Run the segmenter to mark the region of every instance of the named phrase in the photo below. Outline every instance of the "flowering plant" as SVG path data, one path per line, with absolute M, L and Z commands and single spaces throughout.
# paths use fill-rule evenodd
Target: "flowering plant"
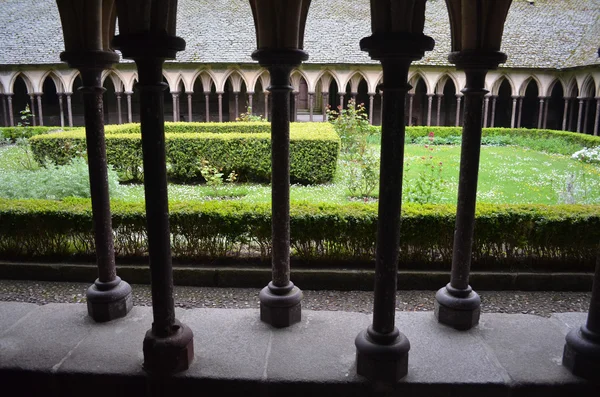
M 571 156 L 573 159 L 588 163 L 593 163 L 600 164 L 600 146 L 593 148 L 585 148 L 576 152 Z

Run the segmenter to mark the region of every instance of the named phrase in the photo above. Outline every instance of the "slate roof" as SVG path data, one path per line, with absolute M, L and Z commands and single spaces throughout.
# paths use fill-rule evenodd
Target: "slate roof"
M 600 0 L 536 0 L 532 6 L 528 0 L 513 0 L 506 24 L 502 50 L 508 54 L 508 62 L 503 66 L 518 68 L 543 68 L 558 69 L 600 64 L 596 50 L 600 44 Z M 177 62 L 191 63 L 254 63 L 249 54 L 256 48 L 254 28 L 248 0 L 179 0 L 178 23 L 178 35 L 187 40 L 187 49 L 178 54 Z M 0 0 L 0 65 L 59 64 L 59 54 L 63 47 L 62 33 L 55 0 Z M 305 49 L 310 55 L 309 64 L 370 64 L 374 63 L 358 46 L 359 40 L 370 34 L 369 0 L 312 0 L 305 36 Z M 434 51 L 427 53 L 418 64 L 429 65 L 447 65 L 447 55 L 450 49 L 450 33 L 445 0 L 429 0 L 427 4 L 427 18 L 425 32 L 437 41 Z

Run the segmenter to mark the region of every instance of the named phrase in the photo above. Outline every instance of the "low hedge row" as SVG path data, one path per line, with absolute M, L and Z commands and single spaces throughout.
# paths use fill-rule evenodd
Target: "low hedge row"
M 165 122 L 165 133 L 245 133 L 271 133 L 271 124 L 267 122 L 177 122 Z M 126 133 L 135 134 L 140 134 L 140 123 L 129 123 L 131 124 L 113 125 L 109 125 L 105 126 L 105 134 L 118 133 L 122 134 Z M 297 124 L 292 122 L 292 125 Z
M 72 130 L 75 128 L 71 127 L 35 126 L 30 126 L 28 127 L 0 127 L 0 139 L 9 139 L 13 142 L 20 138 L 31 138 L 32 136 L 46 134 L 53 132 L 58 132 Z
M 553 269 L 592 270 L 600 238 L 600 206 L 488 205 L 478 205 L 476 218 L 473 267 L 483 269 L 515 267 L 533 269 L 550 265 Z M 259 257 L 265 258 L 270 255 L 270 204 L 251 204 L 215 201 L 202 203 L 198 202 L 172 203 L 170 207 L 172 250 L 175 259 L 188 260 Z M 90 200 L 72 199 L 63 202 L 39 200 L 0 200 L 0 257 L 4 259 L 18 258 L 90 256 L 94 253 Z M 377 214 L 377 205 L 360 203 L 342 205 L 294 203 L 291 209 L 291 240 L 293 256 L 304 262 L 351 262 L 372 263 L 375 249 Z M 426 265 L 435 268 L 448 268 L 451 259 L 456 207 L 445 205 L 404 205 L 402 218 L 400 264 L 403 269 Z M 116 256 L 123 258 L 144 258 L 148 253 L 144 204 L 116 202 L 112 204 Z
M 190 182 L 203 180 L 200 173 L 203 160 L 220 169 L 227 175 L 232 171 L 237 172 L 240 181 L 269 182 L 271 169 L 271 150 L 270 133 L 259 133 L 250 131 L 254 124 L 264 127 L 264 123 L 245 123 L 249 129 L 244 132 L 211 133 L 207 132 L 166 132 L 166 158 L 169 176 L 172 180 Z M 336 169 L 340 140 L 330 124 L 293 124 L 290 133 L 290 176 L 292 183 L 312 184 L 328 182 L 333 178 Z M 141 139 L 139 125 L 128 124 L 119 127 L 127 132 L 119 133 L 111 126 L 111 132 L 106 134 L 107 160 L 124 180 L 143 180 L 143 170 Z M 86 151 L 84 128 L 72 131 L 48 135 L 39 135 L 31 138 L 30 142 L 33 154 L 36 160 L 41 163 L 48 160 L 55 164 L 63 165 L 69 162 L 72 158 L 85 155 Z M 174 125 L 187 127 L 187 123 L 171 123 Z

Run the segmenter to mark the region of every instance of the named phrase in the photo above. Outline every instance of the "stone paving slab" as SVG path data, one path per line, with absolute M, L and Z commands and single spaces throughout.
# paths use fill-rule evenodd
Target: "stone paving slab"
M 15 302 L 9 305 L 0 305 L 0 335 L 7 330 L 20 320 L 38 307 L 38 305 L 27 303 Z
M 0 313 L 11 313 L 13 326 L 0 333 L 0 382 L 8 387 L 14 383 L 29 390 L 24 395 L 67 396 L 74 395 L 172 395 L 216 388 L 220 395 L 272 396 L 277 395 L 373 395 L 383 391 L 356 375 L 354 337 L 371 323 L 371 316 L 354 312 L 303 311 L 303 321 L 286 329 L 274 329 L 261 322 L 257 309 L 179 309 L 176 316 L 194 331 L 195 361 L 189 370 L 182 374 L 158 381 L 150 378 L 141 369 L 143 336 L 152 323 L 151 307 L 135 307 L 126 318 L 103 324 L 96 324 L 87 317 L 86 306 L 81 304 L 52 304 L 30 308 L 11 302 L 0 302 Z M 484 314 L 480 326 L 464 333 L 439 324 L 431 312 L 397 312 L 396 319 L 399 328 L 411 341 L 408 376 L 386 392 L 391 395 L 416 396 L 461 395 L 514 396 L 557 395 L 577 392 L 578 396 L 596 396 L 599 388 L 573 376 L 560 364 L 565 332 L 585 319 L 585 314 L 561 314 L 549 319 L 526 315 Z M 20 321 L 13 318 L 18 311 L 25 312 Z

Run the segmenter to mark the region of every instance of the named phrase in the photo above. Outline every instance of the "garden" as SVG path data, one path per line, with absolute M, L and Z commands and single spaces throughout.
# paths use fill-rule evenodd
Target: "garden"
M 489 128 L 483 130 L 473 262 L 475 269 L 517 269 L 592 270 L 600 233 L 600 138 L 583 134 L 545 130 Z M 252 120 L 228 123 L 165 123 L 173 259 L 193 263 L 226 259 L 244 263 L 266 262 L 270 254 L 270 123 Z M 369 125 L 363 106 L 351 103 L 340 113 L 329 111 L 331 123 L 292 123 L 290 133 L 292 254 L 298 264 L 349 266 L 372 266 L 375 246 L 381 129 Z M 20 127 L 0 129 L 0 259 L 84 259 L 93 257 L 94 251 L 84 128 Z M 461 128 L 450 127 L 407 127 L 404 161 L 403 208 L 400 268 L 450 268 L 460 157 Z M 140 125 L 127 124 L 106 126 L 106 140 L 116 256 L 121 260 L 143 260 L 147 255 Z

